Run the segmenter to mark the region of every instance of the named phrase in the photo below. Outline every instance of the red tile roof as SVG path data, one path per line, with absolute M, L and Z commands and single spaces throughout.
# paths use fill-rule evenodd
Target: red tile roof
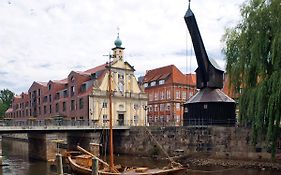
M 96 67 L 89 69 L 83 72 L 86 73 L 91 74 L 101 70 L 105 70 L 106 69 L 106 65 L 108 64 L 104 64 L 100 65 Z
M 51 82 L 62 84 L 67 84 L 68 83 L 68 79 L 66 77 L 65 79 L 59 80 L 54 80 Z
M 41 85 L 46 86 L 47 86 L 48 82 L 42 82 L 37 81 L 35 82 Z
M 163 80 L 165 79 L 167 83 L 176 83 L 181 84 L 196 85 L 196 75 L 194 74 L 189 74 L 185 75 L 174 65 L 169 65 L 167 66 L 158 68 L 150 70 L 147 71 L 144 77 L 143 83 L 148 82 L 159 80 Z

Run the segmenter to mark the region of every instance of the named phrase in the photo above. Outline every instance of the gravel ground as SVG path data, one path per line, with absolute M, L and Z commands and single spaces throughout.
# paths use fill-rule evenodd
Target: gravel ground
M 184 165 L 188 165 L 193 167 L 219 166 L 227 168 L 235 167 L 248 168 L 253 168 L 264 169 L 281 170 L 281 162 L 268 162 L 260 161 L 242 160 L 238 160 L 222 159 L 202 158 L 182 158 L 178 161 L 180 162 Z

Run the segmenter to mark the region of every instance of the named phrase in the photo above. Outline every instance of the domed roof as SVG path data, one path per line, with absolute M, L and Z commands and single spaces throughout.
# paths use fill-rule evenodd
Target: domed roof
M 114 43 L 116 47 L 121 47 L 122 43 L 122 42 L 119 37 L 119 33 L 117 37 L 117 38 L 114 42 Z

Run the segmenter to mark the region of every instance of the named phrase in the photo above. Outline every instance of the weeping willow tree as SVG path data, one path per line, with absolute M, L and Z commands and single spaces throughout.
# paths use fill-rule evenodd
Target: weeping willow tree
M 224 50 L 226 57 L 227 64 L 226 69 L 229 75 L 231 85 L 237 92 L 241 93 L 239 100 L 239 120 L 241 124 L 251 126 L 252 130 L 252 140 L 254 144 L 265 142 L 272 153 L 272 157 L 275 158 L 277 140 L 280 133 L 281 101 L 281 15 L 281 0 L 249 0 L 241 8 L 241 21 L 236 27 L 226 30 L 223 41 L 225 45 Z

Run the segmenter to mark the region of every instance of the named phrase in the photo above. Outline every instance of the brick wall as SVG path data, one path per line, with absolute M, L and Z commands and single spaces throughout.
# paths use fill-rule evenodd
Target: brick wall
M 270 159 L 271 154 L 267 153 L 265 149 L 261 149 L 251 146 L 250 133 L 249 129 L 232 127 L 216 127 L 206 127 L 202 128 L 194 127 L 149 127 L 150 132 L 157 141 L 170 156 L 180 155 L 193 156 L 201 155 L 202 153 L 210 156 L 211 157 L 222 158 L 245 159 Z M 133 127 L 126 133 L 119 133 L 116 139 L 115 149 L 116 153 L 147 156 L 163 154 L 161 150 L 157 145 L 157 144 L 148 133 L 144 127 Z

